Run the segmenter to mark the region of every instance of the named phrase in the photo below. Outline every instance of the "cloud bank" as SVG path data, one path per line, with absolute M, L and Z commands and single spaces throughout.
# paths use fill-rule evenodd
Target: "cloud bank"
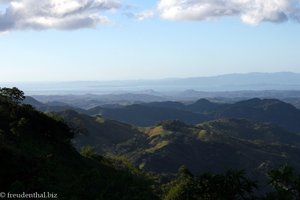
M 103 15 L 103 12 L 107 10 L 117 9 L 120 5 L 117 0 L 0 0 L 0 4 L 8 5 L 7 6 L 6 10 L 0 14 L 0 32 L 5 32 L 14 30 L 33 29 L 41 30 L 46 29 L 51 29 L 72 30 L 76 29 L 94 27 L 99 24 L 103 24 L 109 21 L 107 17 Z
M 300 22 L 300 0 L 160 0 L 158 4 L 158 10 L 160 14 L 163 19 L 172 20 L 204 20 L 223 17 L 226 16 L 240 16 L 241 20 L 245 23 L 254 25 L 266 21 L 278 23 L 293 19 Z
M 110 22 L 104 11 L 117 9 L 121 10 L 120 0 L 0 0 L 1 9 L 0 12 L 0 35 L 11 31 L 31 29 L 38 30 L 51 29 L 70 30 L 94 27 L 100 24 L 104 24 Z M 147 9 L 143 11 L 135 13 L 127 12 L 125 15 L 141 21 L 154 16 L 158 13 L 162 19 L 171 20 L 193 20 L 198 21 L 223 17 L 228 16 L 239 16 L 242 22 L 253 25 L 267 21 L 277 23 L 284 22 L 290 20 L 300 22 L 300 0 L 158 0 L 156 11 Z M 3 5 L 7 8 L 3 11 Z

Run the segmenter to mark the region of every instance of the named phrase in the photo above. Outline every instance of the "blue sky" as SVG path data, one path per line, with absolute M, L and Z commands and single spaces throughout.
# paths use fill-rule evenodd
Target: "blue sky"
M 108 19 L 108 22 L 101 22 L 88 28 L 83 24 L 65 28 L 61 26 L 36 26 L 14 22 L 22 25 L 3 29 L 0 36 L 1 70 L 0 81 L 64 81 L 81 80 L 156 79 L 174 77 L 184 77 L 207 76 L 231 73 L 264 72 L 272 72 L 285 71 L 300 72 L 300 37 L 300 25 L 295 19 L 282 21 L 278 16 L 270 18 L 269 15 L 259 19 L 243 21 L 244 10 L 240 9 L 238 14 L 214 16 L 210 13 L 215 10 L 205 11 L 206 16 L 191 8 L 183 7 L 196 14 L 191 17 L 182 13 L 175 15 L 164 14 L 168 11 L 157 11 L 158 1 L 151 0 L 145 2 L 133 1 L 120 1 L 120 6 L 111 10 L 101 11 L 101 15 Z M 134 19 L 141 13 L 146 11 L 152 14 L 143 20 Z M 4 2 L 0 9 L 4 13 L 9 4 Z M 0 16 L 0 31 L 4 23 L 5 18 Z M 286 15 L 291 15 L 290 10 Z

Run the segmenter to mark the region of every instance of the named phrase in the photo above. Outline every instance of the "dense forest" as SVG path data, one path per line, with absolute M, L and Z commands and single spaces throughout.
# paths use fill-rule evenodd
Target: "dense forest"
M 300 175 L 297 170 L 287 164 L 270 169 L 266 173 L 267 180 L 263 185 L 243 169 L 229 169 L 213 173 L 209 172 L 193 173 L 195 172 L 177 162 L 174 168 L 178 169 L 176 174 L 158 170 L 153 170 L 157 165 L 150 167 L 157 156 L 167 157 L 169 152 L 174 153 L 173 148 L 183 147 L 192 151 L 197 150 L 204 145 L 214 148 L 223 147 L 222 142 L 229 147 L 238 147 L 247 146 L 242 152 L 255 152 L 254 149 L 267 152 L 273 155 L 280 148 L 292 155 L 294 153 L 298 155 L 299 141 L 298 135 L 273 126 L 256 122 L 229 120 L 213 121 L 195 125 L 188 125 L 179 121 L 166 121 L 151 127 L 137 127 L 99 117 L 95 117 L 79 114 L 74 111 L 58 113 L 44 113 L 36 110 L 30 105 L 21 103 L 25 98 L 24 93 L 16 88 L 0 88 L 0 187 L 3 192 L 18 193 L 50 192 L 57 193 L 59 199 L 74 200 L 88 199 L 95 200 L 125 199 L 132 200 L 136 199 L 193 200 L 206 200 L 261 199 L 300 200 Z M 257 135 L 246 134 L 237 136 L 239 131 L 227 133 L 226 137 L 220 133 L 226 132 L 228 126 L 250 131 L 255 130 Z M 133 160 L 145 160 L 151 164 L 144 163 L 144 167 L 137 166 L 137 163 L 130 164 Z M 102 136 L 89 138 L 94 131 Z M 261 141 L 266 141 L 275 145 L 266 144 Z M 191 147 L 195 142 L 198 148 Z M 164 147 L 169 147 L 164 151 L 160 151 Z M 291 129 L 298 130 L 297 125 Z M 254 156 L 267 154 L 253 154 Z M 92 138 L 97 144 L 91 142 Z M 288 126 L 285 122 L 282 126 Z

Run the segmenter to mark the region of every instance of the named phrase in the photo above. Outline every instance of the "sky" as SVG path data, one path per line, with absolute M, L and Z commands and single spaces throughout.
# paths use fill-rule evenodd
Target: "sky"
M 300 0 L 149 0 L 145 1 L 133 0 L 0 0 L 0 82 L 46 81 L 111 80 L 156 79 L 179 77 L 211 76 L 232 73 L 265 72 L 278 72 L 285 71 L 300 73 Z

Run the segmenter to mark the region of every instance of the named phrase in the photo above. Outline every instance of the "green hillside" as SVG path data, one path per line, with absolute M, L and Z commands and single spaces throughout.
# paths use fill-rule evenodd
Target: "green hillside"
M 136 162 L 146 170 L 153 170 L 159 172 L 176 171 L 180 165 L 184 164 L 194 172 L 199 173 L 208 171 L 213 172 L 221 172 L 228 168 L 243 169 L 254 172 L 264 166 L 272 167 L 284 163 L 289 163 L 299 168 L 299 161 L 298 153 L 300 153 L 299 144 L 300 138 L 299 136 L 268 124 L 247 121 L 245 120 L 227 119 L 225 120 L 219 120 L 201 124 L 196 126 L 187 125 L 179 121 L 167 121 L 150 128 L 145 129 L 145 132 L 148 136 L 149 146 L 146 147 L 144 152 Z
M 122 145 L 122 150 L 126 151 L 125 145 L 129 142 L 131 151 L 137 151 L 138 146 L 142 146 L 146 145 L 147 141 L 147 137 L 138 129 L 133 126 L 116 121 L 112 120 L 106 119 L 100 116 L 92 117 L 84 114 L 80 114 L 74 111 L 68 110 L 63 112 L 58 113 L 61 118 L 71 127 L 76 131 L 76 137 L 72 141 L 75 147 L 79 149 L 83 146 L 88 145 L 93 146 L 97 151 L 97 152 L 102 154 L 109 153 L 114 153 L 118 152 L 119 146 Z
M 102 153 L 126 156 L 137 166 L 141 169 L 147 171 L 152 171 L 158 173 L 175 173 L 181 165 L 185 165 L 194 173 L 198 174 L 209 171 L 209 172 L 220 173 L 227 169 L 245 169 L 254 176 L 256 174 L 264 175 L 267 170 L 282 164 L 288 163 L 300 170 L 300 160 L 299 156 L 300 150 L 300 137 L 296 134 L 290 132 L 268 123 L 253 122 L 241 119 L 222 119 L 203 123 L 196 125 L 189 125 L 177 120 L 162 121 L 155 126 L 139 128 L 99 117 L 92 117 L 74 112 L 65 112 L 60 114 L 67 121 L 76 122 L 81 125 L 84 134 L 78 134 L 73 141 L 78 148 L 82 145 L 91 145 L 95 146 L 98 152 Z

